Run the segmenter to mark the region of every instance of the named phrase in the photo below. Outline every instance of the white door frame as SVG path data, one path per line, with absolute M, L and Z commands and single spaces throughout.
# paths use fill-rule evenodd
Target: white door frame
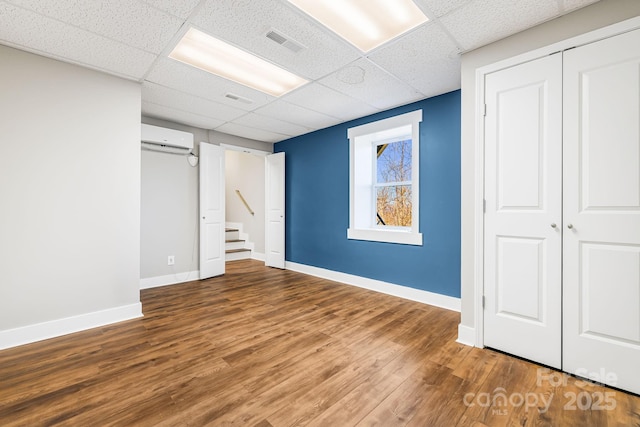
M 250 148 L 223 143 L 219 146 L 226 150 L 237 151 L 245 153 L 262 157 L 266 157 L 268 155 L 273 153 L 267 151 Z
M 484 145 L 484 112 L 485 96 L 484 89 L 485 75 L 564 50 L 593 42 L 640 28 L 640 17 L 636 17 L 574 37 L 482 67 L 477 69 L 475 75 L 476 86 L 475 139 L 475 157 L 474 222 L 474 315 L 475 347 L 484 347 L 484 324 L 483 305 L 484 283 L 484 165 L 485 158 Z

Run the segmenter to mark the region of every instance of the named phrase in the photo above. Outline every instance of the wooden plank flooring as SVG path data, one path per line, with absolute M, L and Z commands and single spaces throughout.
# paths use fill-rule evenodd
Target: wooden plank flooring
M 459 317 L 457 313 L 292 272 L 266 268 L 260 262 L 245 260 L 228 263 L 225 277 L 142 291 L 144 318 L 70 335 L 0 352 L 0 426 L 68 425 L 73 426 L 222 426 L 227 425 L 273 427 L 298 425 L 319 426 L 640 426 L 640 397 L 587 383 L 493 351 L 466 347 L 455 342 Z

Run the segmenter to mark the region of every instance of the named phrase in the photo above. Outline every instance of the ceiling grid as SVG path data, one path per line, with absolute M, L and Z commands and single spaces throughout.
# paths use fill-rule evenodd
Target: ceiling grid
M 589 0 L 413 0 L 430 20 L 365 54 L 285 0 L 101 0 L 0 0 L 0 43 L 142 83 L 142 114 L 179 123 L 266 142 L 275 142 L 460 88 L 460 53 L 471 50 L 596 2 Z M 274 97 L 173 60 L 167 57 L 189 28 L 195 28 L 309 80 L 307 84 L 280 97 Z M 304 47 L 296 52 L 266 37 L 271 30 L 284 35 Z

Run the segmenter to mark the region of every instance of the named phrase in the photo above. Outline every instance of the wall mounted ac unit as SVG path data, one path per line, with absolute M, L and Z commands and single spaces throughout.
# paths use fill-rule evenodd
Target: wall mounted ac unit
M 194 145 L 194 137 L 191 133 L 144 124 L 142 124 L 141 131 L 141 146 L 144 150 L 164 152 L 174 154 L 187 155 L 191 153 Z

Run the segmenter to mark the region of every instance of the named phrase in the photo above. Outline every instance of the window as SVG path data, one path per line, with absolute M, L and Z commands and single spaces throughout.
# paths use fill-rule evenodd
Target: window
M 422 245 L 422 236 L 419 230 L 419 191 L 418 187 L 419 167 L 419 124 L 422 119 L 422 110 L 412 112 L 348 129 L 350 145 L 350 224 L 346 234 L 349 239 L 364 240 L 417 245 Z

